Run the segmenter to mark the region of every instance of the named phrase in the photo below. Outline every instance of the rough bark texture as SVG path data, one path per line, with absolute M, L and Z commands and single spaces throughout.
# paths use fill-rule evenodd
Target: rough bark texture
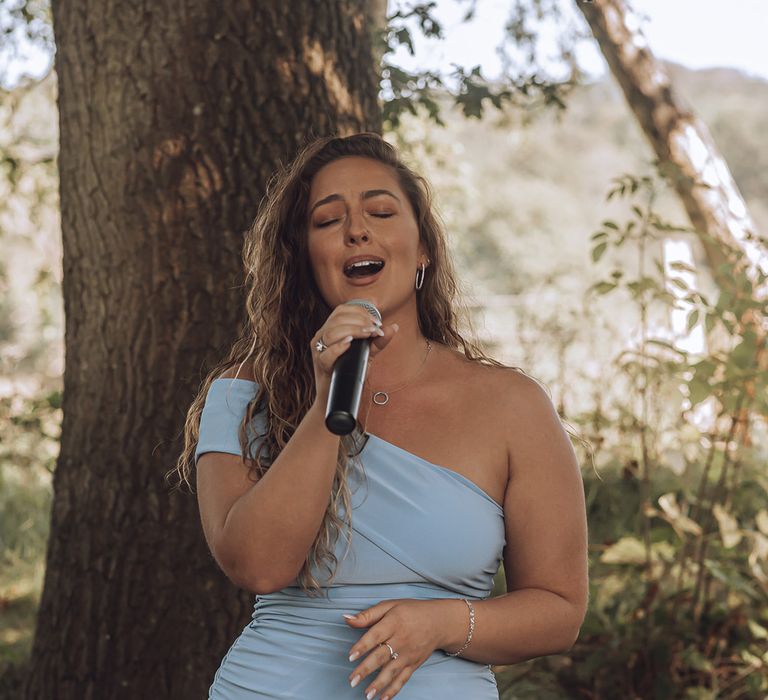
M 203 698 L 226 649 L 251 616 L 253 596 L 232 586 L 217 568 L 204 543 L 195 496 L 169 490 L 162 477 L 178 456 L 183 418 L 199 382 L 203 365 L 225 353 L 243 319 L 241 252 L 243 232 L 253 219 L 267 180 L 279 160 L 289 160 L 306 136 L 380 129 L 378 74 L 371 50 L 368 0 L 316 3 L 306 0 L 137 3 L 133 0 L 85 0 L 79 3 L 52 1 L 59 91 L 61 200 L 66 359 L 61 450 L 54 479 L 54 497 L 46 573 L 25 697 L 39 699 L 113 700 L 147 698 Z
M 766 269 L 765 257 L 753 243 L 745 239 L 747 231 L 755 233 L 755 227 L 724 159 L 720 154 L 704 123 L 694 115 L 674 92 L 668 75 L 652 53 L 640 29 L 640 20 L 623 0 L 576 0 L 576 4 L 585 17 L 614 76 L 622 88 L 628 103 L 659 159 L 677 166 L 685 177 L 678 180 L 676 188 L 694 228 L 729 244 L 743 249 L 754 266 L 761 265 Z M 718 279 L 718 267 L 725 259 L 707 239 L 701 238 L 712 273 Z

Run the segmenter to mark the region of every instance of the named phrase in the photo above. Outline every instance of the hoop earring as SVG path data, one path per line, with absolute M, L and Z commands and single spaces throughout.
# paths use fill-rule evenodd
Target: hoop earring
M 417 270 L 416 277 L 416 282 L 415 289 L 418 290 L 422 288 L 425 274 L 425 266 L 422 262 L 421 271 L 421 280 L 419 280 L 419 273 Z

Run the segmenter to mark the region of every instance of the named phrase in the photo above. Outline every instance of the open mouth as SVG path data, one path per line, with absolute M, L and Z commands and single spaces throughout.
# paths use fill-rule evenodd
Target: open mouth
M 367 279 L 371 279 L 377 276 L 383 270 L 385 263 L 382 261 L 361 261 L 363 262 L 353 264 L 346 267 L 343 274 L 350 280 Z

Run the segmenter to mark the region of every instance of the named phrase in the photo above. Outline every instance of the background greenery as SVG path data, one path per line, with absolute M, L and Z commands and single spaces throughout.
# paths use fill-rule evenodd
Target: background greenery
M 592 697 L 725 698 L 765 697 L 768 692 L 768 566 L 766 377 L 756 371 L 754 341 L 731 333 L 734 313 L 748 304 L 749 284 L 735 276 L 733 290 L 716 291 L 703 265 L 703 256 L 678 202 L 653 170 L 650 152 L 614 83 L 606 81 L 575 89 L 564 113 L 505 110 L 469 121 L 442 97 L 444 128 L 439 128 L 424 115 L 405 115 L 389 137 L 434 184 L 438 203 L 483 343 L 500 361 L 521 366 L 547 384 L 564 419 L 591 445 L 575 444 L 582 462 L 590 522 L 591 606 L 580 638 L 571 653 L 495 669 L 503 699 Z M 2 94 L 0 105 L 0 505 L 0 694 L 12 687 L 29 651 L 42 576 L 59 432 L 63 365 L 63 317 L 56 158 L 58 140 L 55 73 L 39 83 Z M 768 101 L 768 84 L 731 70 L 691 71 L 668 65 L 677 88 L 708 125 L 735 178 L 759 230 L 768 231 L 768 134 L 761 127 Z M 669 242 L 688 243 L 692 252 L 693 271 L 670 268 Z M 703 323 L 728 339 L 729 352 L 710 356 L 701 341 Z M 690 295 L 686 312 L 700 310 L 690 331 L 672 323 L 681 296 Z M 748 427 L 735 420 L 744 406 L 751 410 Z M 494 595 L 504 591 L 500 570 Z

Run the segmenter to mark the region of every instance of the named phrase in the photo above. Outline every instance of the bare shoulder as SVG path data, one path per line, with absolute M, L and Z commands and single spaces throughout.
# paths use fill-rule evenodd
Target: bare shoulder
M 440 344 L 437 347 L 439 359 L 435 366 L 435 377 L 437 382 L 442 388 L 443 392 L 448 393 L 455 399 L 457 395 L 461 395 L 465 408 L 467 401 L 473 402 L 478 399 L 482 399 L 481 405 L 494 413 L 498 411 L 498 399 L 504 388 L 500 384 L 505 372 L 512 374 L 513 370 L 498 367 L 473 360 L 468 359 L 461 350 Z
M 498 384 L 503 387 L 503 394 L 499 401 L 502 411 L 502 424 L 507 443 L 510 473 L 510 479 L 521 476 L 521 471 L 535 467 L 541 472 L 543 463 L 549 461 L 570 468 L 576 466 L 576 456 L 567 431 L 547 388 L 534 378 L 520 371 L 511 371 L 502 374 Z
M 495 380 L 501 391 L 503 403 L 506 411 L 512 412 L 512 416 L 517 417 L 521 413 L 542 412 L 557 413 L 548 390 L 545 386 L 533 377 L 518 369 L 512 368 L 497 368 Z M 510 417 L 509 412 L 505 416 Z
M 242 379 L 254 382 L 256 381 L 253 372 L 252 367 L 248 364 L 239 363 L 232 366 L 222 373 L 218 378 L 233 378 Z
M 472 388 L 474 392 L 482 392 L 487 404 L 501 409 L 501 401 L 511 398 L 520 393 L 525 385 L 531 383 L 539 386 L 531 377 L 512 367 L 501 366 L 470 360 L 460 351 L 452 348 L 443 348 L 446 359 L 446 369 L 450 367 L 452 375 Z
M 478 401 L 476 410 L 484 414 L 487 421 L 494 426 L 495 432 L 505 444 L 507 455 L 508 477 L 512 478 L 515 466 L 536 463 L 537 452 L 544 449 L 544 445 L 559 445 L 561 450 L 569 451 L 569 439 L 547 388 L 535 378 L 516 368 L 481 364 L 465 360 L 471 380 L 467 382 Z

